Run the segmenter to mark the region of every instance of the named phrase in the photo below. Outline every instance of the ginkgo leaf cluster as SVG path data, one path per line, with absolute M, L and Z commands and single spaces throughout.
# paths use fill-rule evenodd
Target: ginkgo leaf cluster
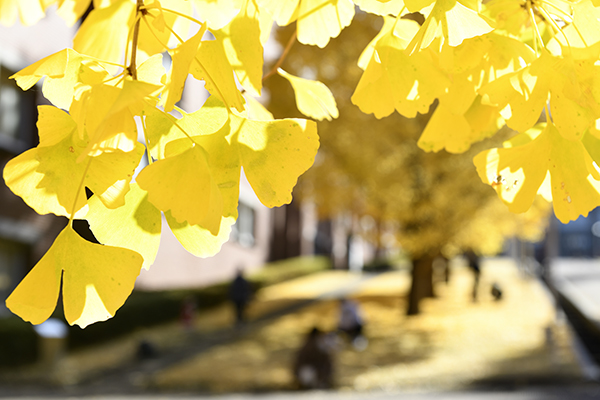
M 317 120 L 338 118 L 338 107 L 329 89 L 309 75 L 293 76 L 281 65 L 295 42 L 324 48 L 343 32 L 359 11 L 382 16 L 383 26 L 355 61 L 363 72 L 350 99 L 362 111 L 382 118 L 396 112 L 410 118 L 436 109 L 417 143 L 426 151 L 466 152 L 472 144 L 493 135 L 504 123 L 519 134 L 499 148 L 482 152 L 474 159 L 481 179 L 495 188 L 512 211 L 527 211 L 538 193 L 553 201 L 555 213 L 564 222 L 586 214 L 600 203 L 600 170 L 598 166 L 600 131 L 600 5 L 597 0 L 224 0 L 0 0 L 0 23 L 10 25 L 18 19 L 27 26 L 39 21 L 51 5 L 72 26 L 93 5 L 73 39 L 73 46 L 30 65 L 12 76 L 24 91 L 42 81 L 42 93 L 54 105 L 40 107 L 38 126 L 41 144 L 9 161 L 3 175 L 8 186 L 38 212 L 86 219 L 104 247 L 79 246 L 69 224 L 48 253 L 9 297 L 8 306 L 26 320 L 41 321 L 54 309 L 54 292 L 36 297 L 32 291 L 52 270 L 54 279 L 63 280 L 64 301 L 69 303 L 68 322 L 83 325 L 112 316 L 133 286 L 134 273 L 113 280 L 128 290 L 105 290 L 100 275 L 86 272 L 91 267 L 66 249 L 72 246 L 91 256 L 106 247 L 106 260 L 115 245 L 136 269 L 153 264 L 163 214 L 176 237 L 192 253 L 205 257 L 219 250 L 237 216 L 239 181 L 242 168 L 259 199 L 270 208 L 291 202 L 291 192 L 299 176 L 312 165 L 319 145 L 315 122 L 304 119 L 275 119 L 250 96 L 261 96 L 263 81 L 276 74 L 286 79 L 294 90 L 297 107 L 304 115 Z M 274 24 L 294 27 L 295 31 L 277 63 L 265 74 L 263 54 Z M 202 82 L 212 96 L 201 109 L 190 114 L 178 107 L 189 75 Z M 149 163 L 133 183 L 133 172 L 145 151 Z M 67 274 L 76 273 L 76 297 L 68 295 Z
M 50 249 L 9 297 L 6 306 L 26 320 L 39 324 L 52 314 L 61 289 L 66 320 L 82 327 L 111 317 L 127 298 L 142 267 L 149 268 L 157 255 L 163 214 L 170 228 L 188 252 L 204 257 L 216 254 L 227 239 L 236 218 L 242 169 L 260 201 L 270 208 L 291 202 L 291 193 L 299 176 L 311 166 L 319 146 L 315 122 L 304 119 L 273 119 L 253 98 L 244 98 L 245 91 L 259 96 L 262 87 L 263 49 L 272 22 L 252 0 L 225 2 L 213 11 L 215 20 L 193 18 L 192 2 L 183 0 L 143 1 L 94 1 L 94 7 L 75 35 L 73 49 L 64 49 L 17 72 L 12 77 L 24 91 L 39 83 L 52 106 L 40 106 L 38 119 L 39 145 L 12 159 L 2 172 L 9 188 L 40 214 L 51 213 L 73 219 L 86 219 L 100 246 L 81 239 L 69 223 Z M 200 110 L 188 114 L 178 107 L 188 75 L 203 81 L 211 96 Z M 71 22 L 89 7 L 90 1 L 61 1 L 57 12 Z M 149 163 L 133 181 L 134 172 L 145 152 Z M 208 7 L 205 17 L 212 15 L 208 4 L 197 1 L 197 12 Z M 19 4 L 3 1 L 0 6 L 15 11 Z M 165 52 L 170 56 L 170 67 L 165 70 L 163 59 Z M 40 3 L 41 10 L 53 2 Z
M 537 193 L 553 201 L 555 214 L 563 223 L 573 220 L 600 205 L 596 142 L 600 118 L 599 56 L 600 52 L 600 9 L 595 1 L 543 0 L 524 1 L 494 0 L 485 2 L 439 1 L 406 1 L 398 14 L 385 13 L 385 22 L 380 33 L 366 49 L 358 64 L 365 70 L 351 100 L 363 111 L 382 118 L 396 111 L 406 116 L 427 112 L 435 99 L 437 103 L 432 117 L 419 140 L 419 146 L 427 151 L 465 152 L 474 143 L 491 136 L 504 124 L 523 136 L 506 144 L 504 149 L 488 150 L 474 159 L 483 181 L 493 186 L 512 212 L 524 212 L 531 206 Z M 407 12 L 420 12 L 425 18 L 421 25 L 401 16 Z M 365 2 L 365 5 L 380 7 L 388 2 Z M 541 138 L 521 148 L 541 131 Z M 547 125 L 545 130 L 536 125 L 542 118 Z

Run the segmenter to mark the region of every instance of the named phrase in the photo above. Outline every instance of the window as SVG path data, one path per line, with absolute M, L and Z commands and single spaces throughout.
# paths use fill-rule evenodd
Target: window
M 34 138 L 36 114 L 35 95 L 33 91 L 24 92 L 16 86 L 15 82 L 9 79 L 13 72 L 0 65 L 0 147 L 13 153 L 19 153 L 35 145 Z
M 20 101 L 19 94 L 14 84 L 8 78 L 10 72 L 4 68 L 0 68 L 0 134 L 10 140 L 16 139 L 17 134 L 20 114 L 19 110 L 20 106 Z
M 233 241 L 237 241 L 242 247 L 253 247 L 255 243 L 255 236 L 254 232 L 255 228 L 255 212 L 253 208 L 240 201 L 238 207 L 238 218 L 232 229 L 231 238 Z

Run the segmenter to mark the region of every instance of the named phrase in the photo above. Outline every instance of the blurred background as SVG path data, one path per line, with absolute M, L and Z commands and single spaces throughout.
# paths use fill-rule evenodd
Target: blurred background
M 263 207 L 244 178 L 240 192 L 239 217 L 230 239 L 217 256 L 201 260 L 187 253 L 167 228 L 163 229 L 159 254 L 151 269 L 140 274 L 133 294 L 113 319 L 82 329 L 65 325 L 60 305 L 50 321 L 35 327 L 10 313 L 3 301 L 47 250 L 66 223 L 65 218 L 38 215 L 0 183 L 0 397 L 100 395 L 226 395 L 231 393 L 287 397 L 318 389 L 324 398 L 383 397 L 397 393 L 448 398 L 531 398 L 600 398 L 600 211 L 565 225 L 554 218 L 550 206 L 540 198 L 527 214 L 511 215 L 490 187 L 480 182 L 471 160 L 476 153 L 512 136 L 507 128 L 463 154 L 425 153 L 415 144 L 431 114 L 408 119 L 395 114 L 382 120 L 361 113 L 349 100 L 362 72 L 355 64 L 365 46 L 378 33 L 382 19 L 358 13 L 350 27 L 324 49 L 295 44 L 281 67 L 291 74 L 324 82 L 335 94 L 340 118 L 319 123 L 321 146 L 313 168 L 299 179 L 292 204 L 274 210 Z M 24 67 L 71 44 L 75 30 L 51 13 L 34 27 L 0 27 L 0 159 L 2 167 L 15 156 L 37 145 L 36 105 L 47 104 L 38 85 L 24 93 L 8 77 Z M 275 75 L 267 80 L 261 101 L 276 118 L 300 117 L 289 81 Z M 266 71 L 275 63 L 293 35 L 293 28 L 278 29 L 265 51 Z M 189 78 L 181 105 L 188 113 L 199 109 L 208 96 L 201 83 Z M 77 220 L 77 230 L 85 237 L 89 234 L 87 222 Z

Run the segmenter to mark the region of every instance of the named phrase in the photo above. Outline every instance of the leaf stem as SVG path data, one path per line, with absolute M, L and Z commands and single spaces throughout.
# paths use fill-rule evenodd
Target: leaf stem
M 164 8 L 160 8 L 160 10 L 174 14 L 187 19 L 201 26 L 205 25 L 204 24 L 196 19 L 190 16 L 172 9 Z M 153 9 L 153 7 L 149 8 L 146 9 Z
M 570 52 L 571 46 L 569 41 L 564 31 L 560 28 L 556 22 L 546 10 L 543 6 L 542 7 L 541 5 L 537 7 L 544 17 L 544 19 L 548 21 L 556 31 L 561 33 L 563 36 L 565 40 Z
M 105 84 L 110 82 L 116 79 L 121 78 L 125 75 L 125 71 L 123 71 L 117 75 L 114 76 L 108 79 L 103 81 L 102 83 Z
M 134 28 L 136 24 L 141 17 L 141 14 L 137 14 L 134 23 L 130 28 L 128 32 L 126 44 L 125 55 L 124 65 L 122 66 L 124 70 L 128 71 L 127 62 L 128 64 L 128 56 L 130 55 L 130 51 L 129 47 L 131 43 L 131 38 L 133 31 Z
M 277 73 L 277 71 L 280 67 L 286 58 L 296 40 L 297 36 L 297 31 L 294 31 L 293 35 L 290 38 L 282 54 L 276 63 L 268 73 L 263 76 L 262 80 L 263 82 L 267 79 L 273 75 Z
M 554 10 L 561 14 L 562 14 L 562 21 L 569 24 L 572 23 L 573 17 L 573 16 L 567 13 L 552 3 L 548 1 L 543 0 L 539 3 L 541 4 L 552 7 Z M 567 16 L 567 19 L 563 18 Z
M 527 9 L 529 13 L 531 19 L 532 27 L 534 30 L 535 35 L 534 36 L 534 45 L 536 53 L 536 55 L 538 54 L 536 38 L 540 43 L 543 49 L 544 47 L 545 49 L 545 45 L 542 38 L 538 28 L 534 12 L 530 2 L 528 0 L 527 5 Z
M 184 43 L 184 40 L 175 32 L 173 28 L 172 28 L 167 24 L 165 24 L 165 27 L 177 38 L 181 45 L 182 44 Z M 201 26 L 203 26 L 202 24 Z
M 178 123 L 178 119 L 176 118 L 172 115 L 160 109 L 156 108 L 156 110 L 160 112 L 165 116 L 172 121 L 173 125 L 176 127 L 187 137 L 196 145 L 200 145 L 188 134 L 188 132 L 181 127 Z
M 130 64 L 128 70 L 133 80 L 137 80 L 137 68 L 136 64 L 137 50 L 137 45 L 139 37 L 140 24 L 141 22 L 139 17 L 140 13 L 143 16 L 146 11 L 141 9 L 144 7 L 143 0 L 137 0 L 137 6 L 136 4 L 137 11 L 136 16 L 136 20 L 133 32 L 132 44 Z
M 416 51 L 421 49 L 423 42 L 425 32 L 429 27 L 430 22 L 431 24 L 431 18 L 427 18 L 421 26 L 411 41 L 407 46 L 404 52 L 410 56 Z
M 106 61 L 108 60 L 103 60 L 91 57 L 89 57 L 99 64 L 106 64 L 119 67 L 125 69 L 127 68 L 126 65 L 114 62 Z

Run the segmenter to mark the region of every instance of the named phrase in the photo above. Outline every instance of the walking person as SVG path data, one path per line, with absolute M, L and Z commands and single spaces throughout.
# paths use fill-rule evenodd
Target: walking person
M 236 326 L 241 326 L 245 321 L 245 312 L 248 304 L 252 296 L 252 291 L 249 282 L 244 278 L 242 269 L 240 268 L 237 272 L 236 276 L 232 282 L 229 292 L 230 299 L 233 303 L 235 307 L 236 321 Z

